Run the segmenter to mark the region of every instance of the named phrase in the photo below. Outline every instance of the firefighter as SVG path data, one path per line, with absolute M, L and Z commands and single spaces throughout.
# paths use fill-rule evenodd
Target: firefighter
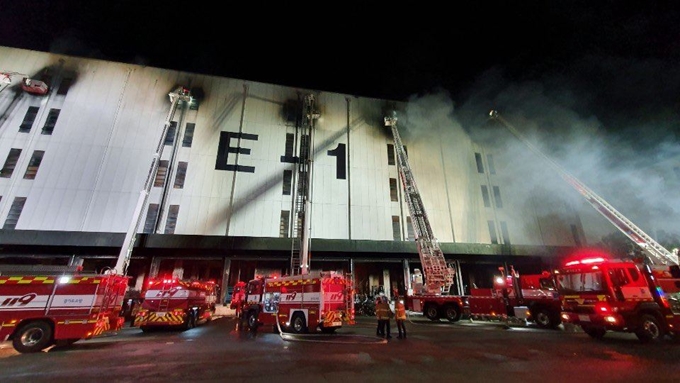
M 406 310 L 403 299 L 396 295 L 395 308 L 395 319 L 397 328 L 399 333 L 398 338 L 401 339 L 406 339 L 406 331 L 404 323 L 406 319 Z
M 376 316 L 378 321 L 377 328 L 377 336 L 382 337 L 389 339 L 391 338 L 390 319 L 393 315 L 393 313 L 390 308 L 386 297 L 379 297 L 379 301 L 376 306 Z

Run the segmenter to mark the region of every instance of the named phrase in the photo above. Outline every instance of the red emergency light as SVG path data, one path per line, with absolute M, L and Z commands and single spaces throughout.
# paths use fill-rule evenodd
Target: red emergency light
M 607 259 L 601 257 L 598 257 L 594 258 L 587 258 L 579 260 L 570 261 L 566 263 L 565 262 L 565 266 L 572 266 L 580 264 L 586 265 L 605 262 L 606 260 Z

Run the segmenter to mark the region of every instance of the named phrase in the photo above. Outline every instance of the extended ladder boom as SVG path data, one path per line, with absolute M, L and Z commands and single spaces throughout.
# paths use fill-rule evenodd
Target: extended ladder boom
M 554 161 L 543 153 L 526 139 L 496 111 L 492 110 L 490 113 L 490 118 L 497 120 L 509 130 L 514 135 L 527 146 L 530 150 L 543 159 L 557 171 L 563 179 L 573 187 L 599 212 L 630 239 L 639 246 L 640 246 L 647 255 L 650 262 L 654 264 L 671 265 L 678 265 L 678 257 L 663 247 L 609 204 L 572 175 L 562 168 Z
M 397 129 L 397 114 L 393 112 L 392 115 L 384 118 L 385 126 L 391 127 L 394 140 L 399 172 L 403 186 L 405 198 L 410 214 L 415 234 L 419 254 L 423 269 L 427 293 L 439 294 L 443 291 L 447 294 L 453 282 L 453 269 L 448 267 L 444 256 L 434 235 L 408 161 L 407 155 Z
M 145 182 L 144 189 L 140 190 L 140 195 L 132 217 L 132 219 L 122 246 L 114 271 L 118 274 L 122 275 L 126 274 L 132 252 L 136 238 L 137 231 L 141 220 L 141 216 L 155 179 L 165 144 L 165 139 L 180 100 L 188 103 L 191 99 L 190 93 L 188 89 L 181 86 L 169 94 L 171 105 L 164 127 Z

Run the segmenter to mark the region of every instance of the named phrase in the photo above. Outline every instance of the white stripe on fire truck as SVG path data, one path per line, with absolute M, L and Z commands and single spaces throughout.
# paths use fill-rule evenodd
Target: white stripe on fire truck
M 50 295 L 36 295 L 33 297 L 27 294 L 28 295 L 16 296 L 0 295 L 0 310 L 35 309 L 44 309 L 47 305 Z M 55 295 L 50 307 L 51 309 L 70 308 L 91 308 L 95 298 L 93 295 Z

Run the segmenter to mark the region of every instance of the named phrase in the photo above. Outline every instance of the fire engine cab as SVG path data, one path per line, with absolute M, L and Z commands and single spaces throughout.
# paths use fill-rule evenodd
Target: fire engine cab
M 680 272 L 677 265 L 651 265 L 631 260 L 613 260 L 600 255 L 590 255 L 567 261 L 555 274 L 562 301 L 562 321 L 580 326 L 587 335 L 600 340 L 607 331 L 633 332 L 641 342 L 659 341 L 665 335 L 680 336 Z
M 249 329 L 254 330 L 261 325 L 280 325 L 281 329 L 297 333 L 305 333 L 319 329 L 325 333 L 333 333 L 346 322 L 351 324 L 354 320 L 354 293 L 350 282 L 341 274 L 333 272 L 324 272 L 318 271 L 300 275 L 254 279 L 248 282 L 245 288 L 245 298 L 242 309 L 242 317 L 246 319 Z

